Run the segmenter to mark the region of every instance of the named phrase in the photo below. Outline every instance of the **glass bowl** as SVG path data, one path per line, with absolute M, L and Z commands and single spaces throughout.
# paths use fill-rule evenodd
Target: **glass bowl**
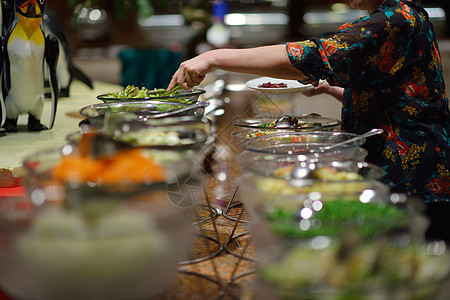
M 359 162 L 363 162 L 368 154 L 367 150 L 361 147 L 353 147 L 355 148 L 343 149 L 320 153 L 321 152 L 302 154 L 298 155 L 273 153 L 262 153 L 244 150 L 237 154 L 236 158 L 242 170 L 268 176 L 274 175 L 274 171 L 278 170 L 281 168 L 291 168 L 302 162 L 333 161 L 347 161 L 351 160 Z
M 105 121 L 104 126 L 105 134 L 115 140 L 127 143 L 133 146 L 159 148 L 196 147 L 202 146 L 207 142 L 211 135 L 212 129 L 212 122 L 207 118 L 203 118 L 199 119 L 190 117 L 168 118 L 160 119 L 151 119 L 144 122 L 137 120 L 131 120 L 120 115 L 110 114 Z
M 270 171 L 264 170 L 263 166 L 259 167 L 256 162 L 250 171 L 244 172 L 238 179 L 240 190 L 247 210 L 256 217 L 270 208 L 298 206 L 298 204 L 312 197 L 318 197 L 325 202 L 361 199 L 365 201 L 376 199 L 383 199 L 390 191 L 389 187 L 378 180 L 384 176 L 384 172 L 380 167 L 366 162 L 348 161 L 328 161 L 308 162 L 307 165 L 314 170 L 310 178 L 304 179 L 293 179 L 291 175 L 294 165 L 282 165 L 276 168 L 276 161 L 272 161 L 268 164 L 274 168 Z
M 137 119 L 145 121 L 149 119 L 190 116 L 195 118 L 199 118 L 203 117 L 205 109 L 209 104 L 207 101 L 198 102 L 191 104 L 185 104 L 181 103 L 157 101 L 150 100 L 148 101 L 113 102 L 107 103 L 90 105 L 80 109 L 80 115 L 86 118 L 91 125 L 102 127 L 106 115 L 112 113 L 126 113 L 135 115 Z
M 116 97 L 112 94 L 102 94 L 97 96 L 97 99 L 101 100 L 106 103 L 113 102 L 121 102 L 128 101 L 132 102 L 137 101 L 149 101 L 147 100 L 158 101 L 170 102 L 179 103 L 190 104 L 194 103 L 198 101 L 200 95 L 204 94 L 206 91 L 202 89 L 180 90 L 176 92 L 172 95 L 166 96 L 161 95 L 166 91 L 161 89 L 160 91 L 156 90 L 150 91 L 146 97 L 137 98 L 137 97 L 130 98 Z
M 123 166 L 117 165 L 120 161 L 118 157 L 108 157 L 115 165 L 109 164 L 103 171 L 93 170 L 100 159 L 87 163 L 88 157 L 75 157 L 71 169 L 63 159 L 79 154 L 77 148 L 67 145 L 61 148 L 36 153 L 27 158 L 23 165 L 27 171 L 24 181 L 28 196 L 17 203 L 13 201 L 5 202 L 0 211 L 0 228 L 3 241 L 9 246 L 0 248 L 0 275 L 0 284 L 6 293 L 16 299 L 141 299 L 151 297 L 167 288 L 176 272 L 178 264 L 185 256 L 191 244 L 193 235 L 191 207 L 179 205 L 183 196 L 193 196 L 195 190 L 202 191 L 202 181 L 190 173 L 195 171 L 195 158 L 170 156 L 166 153 L 148 153 L 141 157 L 136 157 L 135 164 L 129 163 L 137 153 L 123 152 Z M 97 177 L 89 177 L 92 172 L 103 174 Z M 197 201 L 192 198 L 186 201 Z
M 352 244 L 346 240 L 353 238 L 348 232 L 346 237 L 338 238 L 331 238 L 327 236 L 318 236 L 305 243 L 294 246 L 276 258 L 267 259 L 260 262 L 257 282 L 254 291 L 257 299 L 386 299 L 446 299 L 445 293 L 441 292 L 449 282 L 450 251 L 444 241 L 422 241 L 411 239 L 407 233 L 389 237 L 385 239 L 381 238 L 356 242 Z
M 259 259 L 257 299 L 411 299 L 412 294 L 414 299 L 438 299 L 437 294 L 450 278 L 450 251 L 444 241 L 424 240 L 424 232 L 428 223 L 425 217 L 409 205 L 407 197 L 403 195 L 402 203 L 394 203 L 388 198 L 381 201 L 347 201 L 321 202 L 320 198 L 310 198 L 295 208 L 279 208 L 267 211 L 264 218 L 250 225 L 250 229 Z
M 255 138 L 259 138 L 271 135 L 278 134 L 283 134 L 288 133 L 295 134 L 300 131 L 303 132 L 329 131 L 333 130 L 328 130 L 306 129 L 294 131 L 293 130 L 285 129 L 269 130 L 271 129 L 263 130 L 259 130 L 247 128 L 243 128 L 236 131 L 231 134 L 236 151 L 239 152 L 244 150 L 243 144 L 250 140 Z
M 244 171 L 267 177 L 270 179 L 281 179 L 294 186 L 309 185 L 310 183 L 325 182 L 330 183 L 355 182 L 373 180 L 379 180 L 385 176 L 385 171 L 379 166 L 368 162 L 346 159 L 344 156 L 342 160 L 336 160 L 326 157 L 322 159 L 319 157 L 314 158 L 296 156 L 253 153 L 244 151 L 236 156 L 237 160 Z M 295 174 L 296 168 L 309 171 L 308 176 L 304 177 Z
M 258 279 L 254 290 L 256 299 L 412 299 L 435 299 L 436 294 L 450 278 L 450 253 L 444 241 L 425 241 L 424 234 L 429 222 L 415 207 L 405 195 L 391 194 L 375 181 L 364 182 L 365 188 L 359 191 L 338 191 L 336 186 L 330 188 L 330 194 L 321 189 L 301 195 L 295 194 L 290 195 L 285 186 L 276 186 L 267 181 L 259 181 L 263 176 L 247 173 L 238 178 L 240 198 L 252 217 L 248 225 L 258 258 Z
M 326 131 L 310 131 L 308 132 L 289 132 L 267 135 L 249 139 L 242 144 L 243 149 L 255 152 L 278 154 L 295 154 L 293 155 L 307 154 L 332 151 L 333 150 L 323 150 L 319 148 L 328 146 L 348 140 L 360 136 L 357 134 L 335 131 L 330 132 Z M 349 149 L 355 147 L 360 147 L 365 143 L 366 139 L 363 138 L 346 144 L 334 149 L 333 151 L 337 149 L 342 150 Z
M 267 135 L 274 134 L 288 133 L 293 131 L 285 130 L 258 130 L 246 128 L 243 128 L 236 131 L 231 134 L 236 152 L 240 152 L 244 150 L 243 145 L 246 142 L 251 139 Z
M 90 138 L 94 137 L 99 139 L 98 143 L 107 142 L 114 144 L 119 148 L 143 147 L 157 149 L 180 150 L 201 147 L 210 142 L 211 138 L 211 126 L 212 122 L 208 118 L 194 119 L 190 117 L 159 119 L 144 121 L 136 120 L 135 116 L 128 114 L 114 113 L 105 118 L 104 127 L 100 130 L 77 131 L 66 136 L 66 140 L 73 145 L 79 145 L 83 138 Z

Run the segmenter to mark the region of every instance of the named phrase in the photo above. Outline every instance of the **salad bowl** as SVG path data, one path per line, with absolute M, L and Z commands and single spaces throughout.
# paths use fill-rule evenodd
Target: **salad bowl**
M 254 294 L 257 299 L 372 299 L 442 299 L 437 296 L 450 280 L 450 252 L 446 243 L 441 240 L 427 240 L 425 234 L 429 221 L 423 214 L 422 201 L 410 197 L 389 192 L 388 188 L 377 181 L 365 180 L 355 181 L 344 184 L 331 183 L 330 190 L 325 191 L 325 185 L 319 186 L 304 194 L 295 193 L 286 185 L 281 185 L 267 180 L 267 176 L 245 173 L 238 178 L 240 198 L 251 215 L 251 221 L 247 225 L 257 252 L 258 262 L 257 278 L 254 285 Z
M 196 187 L 202 191 L 202 181 L 191 174 L 197 164 L 194 157 L 170 155 L 166 151 L 158 153 L 133 149 L 103 157 L 94 157 L 80 149 L 69 145 L 32 154 L 24 161 L 26 197 L 5 202 L 0 211 L 0 231 L 6 246 L 0 249 L 0 284 L 6 293 L 15 299 L 136 299 L 151 298 L 165 290 L 176 272 L 177 265 L 185 256 L 190 247 L 193 235 L 191 223 L 191 208 L 178 205 L 181 195 L 193 195 L 190 190 Z
M 189 104 L 149 100 L 144 101 L 114 102 L 86 106 L 80 109 L 80 115 L 86 118 L 90 125 L 102 127 L 106 114 L 115 113 L 122 113 L 133 114 L 137 120 L 147 121 L 149 119 L 182 117 L 189 116 L 195 118 L 200 118 L 204 116 L 205 108 L 210 104 L 206 101 Z
M 117 92 L 112 92 L 104 94 L 98 95 L 97 99 L 102 101 L 106 103 L 113 102 L 143 101 L 149 101 L 147 100 L 170 102 L 189 104 L 194 103 L 198 101 L 200 95 L 204 94 L 207 90 L 199 89 L 184 90 L 182 89 L 174 89 L 170 91 L 163 89 L 157 89 L 149 90 L 144 87 L 140 88 L 130 85 L 126 87 L 125 86 L 124 90 Z

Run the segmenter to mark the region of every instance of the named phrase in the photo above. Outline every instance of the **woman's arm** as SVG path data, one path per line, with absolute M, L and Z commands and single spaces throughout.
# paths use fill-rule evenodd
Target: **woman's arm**
M 201 83 L 207 73 L 217 69 L 235 72 L 252 74 L 286 79 L 299 80 L 307 79 L 308 78 L 292 65 L 286 51 L 286 44 L 267 46 L 245 49 L 223 49 L 211 50 L 191 59 L 181 63 L 179 69 L 175 72 L 169 85 L 168 90 L 172 89 L 176 84 L 180 84 L 184 89 L 188 89 Z

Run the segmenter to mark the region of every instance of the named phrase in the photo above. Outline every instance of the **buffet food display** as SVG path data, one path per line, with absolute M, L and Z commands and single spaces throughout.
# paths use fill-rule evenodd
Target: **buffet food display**
M 416 219 L 424 219 L 422 211 L 403 207 L 399 203 L 411 208 L 413 200 L 391 198 L 390 188 L 379 181 L 385 174 L 379 166 L 364 162 L 367 151 L 359 151 L 366 139 L 328 151 L 320 150 L 325 146 L 352 139 L 355 135 L 337 131 L 313 132 L 283 132 L 251 136 L 242 145 L 243 151 L 237 154 L 237 159 L 244 173 L 238 179 L 241 198 L 252 217 L 252 221 L 248 227 L 259 256 L 257 278 L 253 287 L 256 299 L 369 299 L 373 297 L 381 299 L 409 299 L 410 292 L 421 299 L 432 299 L 450 274 L 450 252 L 443 241 L 426 241 L 424 237 L 425 225 Z
M 450 255 L 445 242 L 424 240 L 424 216 L 412 198 L 390 192 L 390 187 L 381 182 L 385 172 L 381 167 L 365 162 L 368 152 L 363 147 L 366 140 L 362 139 L 331 150 L 324 148 L 359 136 L 339 130 L 340 121 L 313 113 L 300 116 L 252 117 L 235 119 L 232 124 L 237 130 L 232 135 L 236 152 L 231 159 L 217 143 L 216 121 L 204 115 L 209 102 L 198 100 L 205 90 L 151 90 L 129 86 L 122 91 L 97 96 L 105 103 L 85 106 L 79 111 L 84 120 L 77 131 L 66 136 L 66 145 L 32 153 L 24 160 L 26 197 L 9 201 L 0 208 L 0 285 L 9 296 L 19 299 L 134 299 L 157 298 L 168 289 L 178 271 L 184 281 L 186 276 L 196 274 L 180 267 L 214 259 L 224 253 L 235 255 L 227 285 L 223 286 L 215 265 L 218 299 L 241 278 L 249 274 L 257 276 L 248 288 L 249 297 L 233 297 L 239 299 L 389 299 L 407 299 L 412 293 L 420 299 L 432 299 L 450 275 Z M 215 244 L 218 250 L 205 256 L 186 262 L 191 247 L 198 237 Z M 236 183 L 236 187 L 227 208 L 211 205 L 209 197 L 226 194 L 220 184 Z M 225 239 L 217 233 L 218 216 L 235 223 L 232 234 Z M 250 252 L 243 244 L 236 247 L 241 253 L 232 252 L 232 242 L 247 234 L 256 252 Z M 234 273 L 245 259 L 256 261 L 256 269 L 242 274 Z M 217 157 L 205 169 L 205 162 L 213 150 Z M 231 217 L 231 211 L 240 206 L 241 215 Z M 203 225 L 217 236 L 206 236 Z M 282 89 L 286 87 L 264 85 L 265 89 Z M 234 166 L 238 171 L 231 178 L 228 173 Z M 208 192 L 206 184 L 212 182 L 214 187 Z M 245 223 L 239 218 L 248 211 Z M 196 233 L 193 224 L 199 225 L 200 231 Z M 187 285 L 198 285 L 198 278 Z M 211 275 L 199 278 L 211 280 Z M 239 225 L 241 233 L 234 232 Z
M 287 115 L 282 115 L 278 117 L 260 117 L 242 118 L 234 120 L 233 125 L 238 129 L 232 133 L 233 142 L 238 152 L 243 151 L 243 144 L 249 140 L 260 137 L 263 137 L 267 135 L 278 134 L 316 131 L 333 131 L 339 127 L 341 123 L 339 120 L 325 117 L 313 113 L 300 116 L 291 116 L 296 121 L 288 126 L 274 126 L 281 119 Z M 305 140 L 307 136 L 301 135 L 297 138 L 300 140 Z
M 304 299 L 368 298 L 377 296 L 381 299 L 388 299 L 392 297 L 399 299 L 408 299 L 412 294 L 421 299 L 433 299 L 448 275 L 449 271 L 450 256 L 443 242 L 427 243 L 412 241 L 406 244 L 402 244 L 394 240 L 385 241 L 377 239 L 371 241 L 357 242 L 353 245 L 346 245 L 343 239 L 320 236 L 289 250 L 280 261 L 264 263 L 260 269 L 262 289 L 257 292 L 259 299 L 270 299 L 274 296 L 283 299 L 298 299 L 299 294 Z
M 141 298 L 157 294 L 166 288 L 176 271 L 177 263 L 183 259 L 193 237 L 191 222 L 192 213 L 187 206 L 177 206 L 168 193 L 172 185 L 176 184 L 177 192 L 187 195 L 192 187 L 202 189 L 202 179 L 193 175 L 197 166 L 196 157 L 173 152 L 135 148 L 104 152 L 85 144 L 95 143 L 91 136 L 87 142 L 82 138 L 77 146 L 68 144 L 61 148 L 51 149 L 31 155 L 24 163 L 27 173 L 24 182 L 29 198 L 24 206 L 19 207 L 13 202 L 8 202 L 7 208 L 2 210 L 0 217 L 1 231 L 10 247 L 0 249 L 2 268 L 8 266 L 16 271 L 10 274 L 1 273 L 0 284 L 11 295 L 18 298 L 52 299 L 59 298 L 72 299 L 93 298 Z
M 180 103 L 149 100 L 95 104 L 81 109 L 80 114 L 89 120 L 89 126 L 67 136 L 67 143 L 61 147 L 50 148 L 30 154 L 24 161 L 25 174 L 23 181 L 27 198 L 11 199 L 0 208 L 0 234 L 9 247 L 0 247 L 0 286 L 11 297 L 22 299 L 119 299 L 152 297 L 166 290 L 177 270 L 178 263 L 184 260 L 194 238 L 193 214 L 203 188 L 201 165 L 207 141 L 211 134 L 211 121 L 202 118 L 207 102 Z M 172 98 L 184 93 L 178 91 Z M 200 91 L 191 97 L 201 95 Z
M 399 299 L 408 299 L 410 291 L 421 299 L 433 299 L 450 273 L 450 253 L 443 241 L 426 241 L 423 236 L 426 226 L 421 211 L 415 210 L 410 202 L 395 197 L 391 198 L 388 188 L 375 180 L 368 180 L 356 172 L 330 172 L 329 168 L 319 168 L 313 182 L 298 184 L 287 177 L 265 176 L 249 173 L 238 178 L 242 200 L 253 217 L 248 227 L 258 255 L 258 276 L 254 288 L 257 299 L 365 299 L 376 296 L 386 300 L 393 296 Z

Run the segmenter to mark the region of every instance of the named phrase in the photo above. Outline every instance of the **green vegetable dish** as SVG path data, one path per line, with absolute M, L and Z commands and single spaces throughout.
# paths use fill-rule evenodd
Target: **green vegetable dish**
M 144 87 L 140 88 L 133 85 L 128 85 L 124 90 L 116 93 L 112 92 L 108 93 L 106 97 L 109 98 L 136 98 L 159 97 L 164 97 L 172 95 L 178 95 L 181 93 L 179 92 L 180 88 L 179 87 L 171 90 L 172 91 L 168 91 L 162 88 L 150 90 Z
M 265 264 L 258 271 L 266 286 L 275 287 L 276 299 L 304 299 L 327 300 L 331 299 L 340 300 L 349 299 L 356 300 L 379 299 L 383 300 L 394 299 L 402 299 L 419 300 L 436 299 L 436 293 L 449 273 L 450 258 L 448 251 L 444 251 L 444 244 L 437 242 L 429 245 L 435 249 L 430 252 L 429 248 L 416 241 L 412 241 L 407 245 L 402 246 L 394 242 L 385 242 L 374 240 L 366 243 L 355 245 L 351 248 L 345 246 L 342 242 L 332 241 L 327 247 L 319 249 L 298 246 L 291 249 L 279 263 Z
M 376 234 L 407 227 L 407 218 L 404 212 L 396 207 L 379 203 L 362 203 L 358 201 L 337 200 L 324 204 L 321 210 L 315 213 L 309 221 L 310 226 L 302 229 L 301 218 L 298 210 L 289 210 L 278 207 L 267 211 L 267 219 L 272 230 L 280 235 L 293 238 L 308 238 L 321 235 L 336 236 L 342 231 L 342 226 L 354 228 L 358 229 L 360 236 L 369 238 Z
M 406 211 L 395 206 L 382 203 L 362 203 L 358 201 L 337 201 L 325 203 L 321 209 L 308 218 L 302 218 L 302 209 L 290 210 L 278 208 L 269 211 L 266 215 L 271 230 L 284 237 L 288 247 L 281 257 L 262 262 L 258 272 L 265 285 L 272 287 L 277 299 L 365 299 L 435 299 L 435 293 L 450 273 L 450 254 L 443 241 L 425 243 L 411 235 L 409 230 L 411 225 Z M 301 238 L 297 242 L 293 242 L 295 238 Z
M 124 90 L 117 92 L 110 92 L 106 94 L 99 95 L 97 98 L 105 102 L 111 102 L 119 100 L 121 101 L 128 100 L 137 100 L 141 99 L 152 100 L 165 101 L 176 102 L 186 104 L 190 104 L 196 102 L 198 99 L 199 95 L 203 94 L 206 91 L 199 89 L 186 91 L 182 90 L 181 86 L 177 86 L 169 91 L 165 89 L 161 88 L 156 88 L 152 90 L 148 89 L 145 87 L 140 88 L 133 85 L 128 85 Z

